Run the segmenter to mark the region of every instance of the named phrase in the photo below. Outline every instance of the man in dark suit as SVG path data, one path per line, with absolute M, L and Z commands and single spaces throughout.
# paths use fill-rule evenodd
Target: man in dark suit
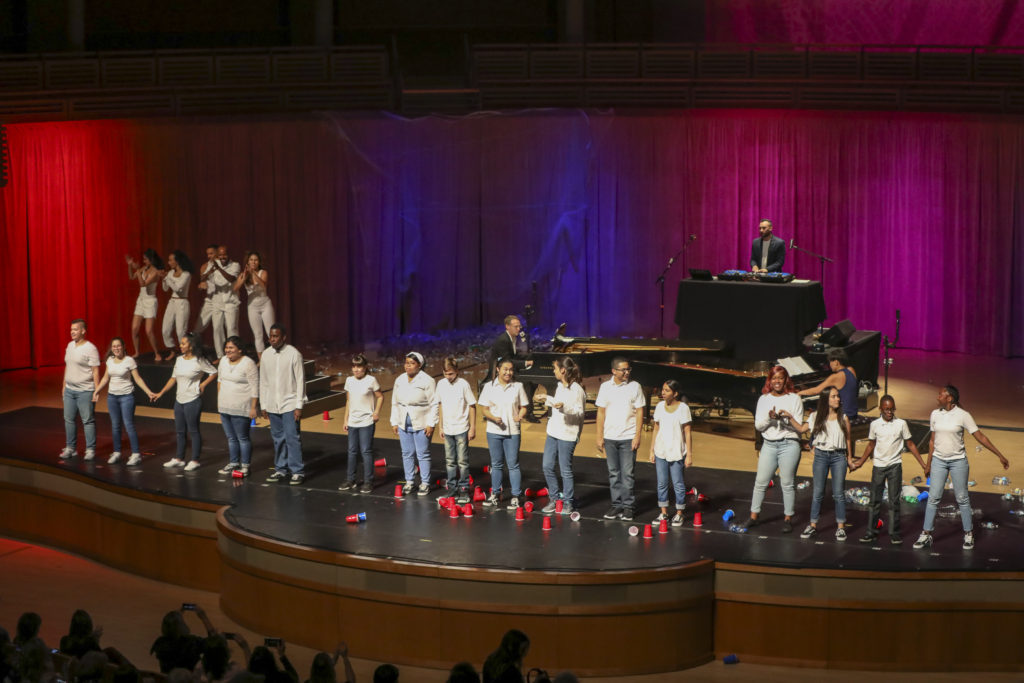
M 784 264 L 786 252 L 785 241 L 772 234 L 773 225 L 771 220 L 763 219 L 759 224 L 760 236 L 753 241 L 750 262 L 752 272 L 781 272 Z
M 522 323 L 517 315 L 509 315 L 504 319 L 505 331 L 493 342 L 490 357 L 490 367 L 485 382 L 494 378 L 494 370 L 498 359 L 511 360 L 516 372 L 531 368 L 533 364 L 530 354 L 528 337 L 522 329 Z M 531 382 L 526 382 L 523 386 L 532 405 L 533 395 L 537 386 Z M 530 409 L 527 413 L 526 420 L 533 422 L 537 421 Z

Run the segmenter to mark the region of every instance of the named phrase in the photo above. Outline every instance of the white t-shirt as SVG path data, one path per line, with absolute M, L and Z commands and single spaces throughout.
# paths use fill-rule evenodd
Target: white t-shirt
M 492 421 L 487 419 L 486 433 L 508 436 L 519 434 L 521 425 L 513 419 L 522 406 L 528 406 L 528 399 L 521 383 L 514 381 L 502 386 L 497 379 L 486 384 L 480 396 L 479 405 L 488 408 L 493 416 L 501 419 L 504 425 L 504 430 Z
M 894 417 L 892 421 L 886 421 L 881 416 L 870 423 L 868 439 L 875 442 L 873 454 L 873 466 L 885 468 L 901 462 L 905 442 L 912 437 L 907 423 L 902 419 Z
M 773 408 L 777 411 L 783 409 L 792 415 L 797 424 L 803 423 L 803 404 L 802 399 L 797 393 L 793 392 L 780 396 L 776 396 L 770 393 L 762 395 L 758 400 L 755 413 L 755 429 L 761 432 L 764 440 L 776 441 L 783 439 L 799 440 L 799 432 L 787 419 L 770 419 L 769 414 Z
M 687 404 L 678 401 L 675 408 L 671 413 L 665 403 L 661 401 L 655 408 L 653 419 L 659 426 L 658 433 L 653 445 L 653 451 L 655 456 L 670 462 L 682 460 L 686 455 L 686 445 L 682 427 L 692 421 L 691 414 Z
M 234 289 L 234 284 L 235 280 L 241 271 L 241 267 L 239 263 L 234 261 L 230 261 L 225 265 L 221 265 L 221 270 L 227 272 L 232 278 L 229 280 L 223 276 L 219 269 L 213 268 L 213 275 L 207 280 L 208 284 L 213 283 L 216 287 L 214 301 L 219 304 L 234 305 L 240 304 L 240 300 L 237 293 Z
M 252 282 L 250 278 L 247 277 L 244 286 L 250 301 L 258 298 L 267 296 L 266 289 L 259 280 L 255 283 Z M 266 279 L 266 271 L 261 269 L 257 274 L 261 278 Z
M 595 403 L 597 407 L 605 409 L 605 415 L 603 435 L 604 439 L 616 441 L 631 440 L 635 437 L 637 428 L 635 412 L 637 408 L 642 408 L 647 404 L 640 383 L 633 381 L 617 384 L 613 378 L 601 384 Z
M 252 399 L 259 397 L 259 373 L 255 362 L 247 356 L 242 356 L 237 363 L 233 364 L 228 360 L 227 356 L 223 356 L 218 362 L 218 412 L 223 414 L 237 416 L 249 416 Z
M 65 388 L 74 391 L 95 391 L 95 382 L 92 368 L 100 365 L 99 353 L 95 345 L 88 341 L 77 344 L 73 341 L 67 345 L 65 356 L 66 369 L 65 374 Z
M 930 422 L 931 429 L 934 434 L 934 449 L 932 456 L 947 461 L 961 459 L 966 457 L 966 453 L 963 433 L 965 428 L 971 435 L 980 430 L 970 414 L 958 406 L 953 406 L 950 410 L 936 409 L 931 413 Z
M 106 369 L 109 376 L 108 390 L 108 394 L 119 396 L 132 394 L 134 390 L 134 384 L 131 372 L 137 368 L 137 364 L 134 358 L 130 356 L 126 356 L 119 361 L 115 357 L 111 356 L 106 359 Z
M 811 445 L 815 448 L 824 451 L 846 450 L 847 448 L 845 433 L 842 427 L 842 415 L 836 420 L 826 420 L 825 425 L 825 429 L 817 435 Z M 812 412 L 808 418 L 808 425 L 812 433 L 815 427 L 816 412 Z
M 457 435 L 467 433 L 470 427 L 469 420 L 469 407 L 477 403 L 469 384 L 464 378 L 458 377 L 451 383 L 446 377 L 437 382 L 434 402 L 440 406 L 443 432 L 447 435 Z
M 379 381 L 372 375 L 368 373 L 361 378 L 350 376 L 345 381 L 344 389 L 347 394 L 348 416 L 348 428 L 373 426 L 373 414 L 376 403 L 375 393 L 380 391 Z
M 176 402 L 183 404 L 188 403 L 196 399 L 200 396 L 199 388 L 204 374 L 215 374 L 218 370 L 207 361 L 196 356 L 189 359 L 179 355 L 176 359 L 172 374 L 176 381 Z
M 584 421 L 586 394 L 582 387 L 575 381 L 569 388 L 559 381 L 554 395 L 547 403 L 552 406 L 552 412 L 547 424 L 546 434 L 559 440 L 573 442 L 577 441 Z M 562 409 L 553 407 L 557 403 L 562 403 Z
M 181 276 L 175 276 L 173 271 L 168 272 L 163 279 L 162 286 L 164 290 L 170 291 L 173 297 L 188 299 L 188 289 L 191 277 L 191 273 L 183 270 Z
M 418 431 L 437 425 L 437 413 L 434 398 L 436 383 L 434 379 L 425 372 L 419 371 L 411 380 L 407 373 L 403 373 L 395 379 L 392 390 L 392 401 L 391 424 L 404 430 L 406 426 L 406 418 L 411 419 L 411 431 Z

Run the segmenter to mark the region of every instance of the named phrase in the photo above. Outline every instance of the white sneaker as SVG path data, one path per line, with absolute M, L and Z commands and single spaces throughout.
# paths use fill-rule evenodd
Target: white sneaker
M 238 468 L 238 464 L 230 462 L 217 471 L 219 472 L 217 473 L 226 475 L 231 474 L 234 470 Z
M 199 461 L 195 460 L 191 460 L 184 468 L 184 471 L 189 472 L 194 470 L 199 469 L 200 465 Z
M 186 465 L 183 460 L 175 457 L 165 462 L 163 465 L 164 468 L 173 468 L 178 467 Z
M 86 461 L 90 461 L 94 460 L 95 456 L 95 449 L 87 448 L 85 452 L 84 459 Z
M 118 451 L 114 451 L 108 459 L 107 464 L 115 464 L 119 461 L 121 457 L 121 453 Z
M 913 545 L 913 549 L 920 549 L 932 546 L 932 536 L 929 532 L 922 531 L 918 538 Z
M 962 548 L 966 550 L 971 550 L 974 546 L 974 536 L 973 532 L 965 532 L 964 537 Z
M 74 458 L 76 454 L 74 450 L 68 447 L 62 449 L 59 455 L 59 459 L 66 460 Z
M 138 453 L 132 453 L 126 464 L 128 466 L 135 466 L 141 464 L 141 455 Z
M 243 477 L 245 477 L 249 475 L 250 465 L 246 464 L 242 464 L 240 468 L 241 473 Z

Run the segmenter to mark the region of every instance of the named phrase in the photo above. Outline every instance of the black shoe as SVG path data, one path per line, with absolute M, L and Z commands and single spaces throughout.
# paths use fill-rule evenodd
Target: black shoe
M 623 508 L 617 506 L 613 506 L 603 515 L 604 519 L 614 520 L 619 518 Z
M 744 528 L 749 529 L 757 526 L 760 522 L 759 518 L 750 517 L 743 525 Z
M 289 478 L 287 474 L 280 471 L 276 471 L 266 478 L 266 481 L 270 483 L 275 483 L 287 481 Z
M 877 542 L 876 541 L 878 537 L 877 534 L 869 533 L 859 539 L 860 542 L 865 544 Z
M 357 485 L 354 480 L 350 480 L 345 482 L 340 486 L 338 490 L 342 491 L 346 491 L 355 489 Z
M 619 518 L 624 521 L 632 521 L 634 518 L 634 510 L 630 507 L 624 507 L 620 513 Z
M 372 493 L 373 489 L 372 481 L 365 481 L 359 489 L 359 493 L 367 494 Z
M 902 537 L 898 534 L 890 534 L 890 541 L 892 545 L 902 545 L 903 541 Z
M 793 527 L 792 521 L 787 519 L 783 521 L 782 532 L 784 534 L 792 533 Z

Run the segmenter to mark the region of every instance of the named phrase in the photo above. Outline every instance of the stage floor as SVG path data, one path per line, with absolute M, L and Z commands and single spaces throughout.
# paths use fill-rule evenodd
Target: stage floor
M 601 518 L 608 505 L 607 470 L 602 459 L 575 458 L 580 522 L 555 515 L 551 532 L 542 531 L 538 510 L 517 523 L 511 510 L 476 507 L 473 518 L 452 519 L 435 502 L 440 490 L 424 497 L 393 498 L 395 486 L 402 478 L 398 445 L 394 439 L 377 439 L 374 446 L 390 466 L 377 470 L 378 484 L 371 495 L 339 491 L 347 458 L 346 437 L 305 431 L 302 438 L 308 477 L 301 487 L 263 482 L 273 466 L 269 429 L 254 428 L 253 476 L 241 481 L 216 473 L 227 459 L 223 432 L 218 425 L 203 423 L 203 466 L 194 472 L 166 471 L 161 465 L 174 451 L 173 421 L 154 417 L 136 417 L 144 454 L 143 465 L 135 468 L 104 463 L 110 449 L 108 416 L 99 413 L 99 457 L 89 464 L 79 458 L 67 463 L 58 460 L 63 416 L 57 409 L 32 407 L 0 414 L 5 457 L 79 475 L 124 489 L 229 506 L 225 519 L 239 529 L 274 541 L 349 554 L 436 566 L 565 572 L 622 571 L 684 566 L 701 560 L 784 568 L 860 570 L 878 572 L 1004 572 L 1024 569 L 1023 519 L 1009 512 L 1021 505 L 993 493 L 971 492 L 972 506 L 983 511 L 975 517 L 976 546 L 973 551 L 961 550 L 960 518 L 938 518 L 933 548 L 916 551 L 910 546 L 921 528 L 924 506 L 903 504 L 903 547 L 892 546 L 884 533 L 875 544 L 860 544 L 868 514 L 861 506 L 848 505 L 849 540 L 836 542 L 832 501 L 827 496 L 816 539 L 799 539 L 810 506 L 811 486 L 798 490 L 795 533 L 781 534 L 782 509 L 779 483 L 768 492 L 762 516 L 764 523 L 744 534 L 731 533 L 722 522 L 723 511 L 731 508 L 742 521 L 747 515 L 754 474 L 694 466 L 688 473 L 687 486 L 696 486 L 709 500 L 699 503 L 688 497 L 685 525 L 648 540 L 628 535 L 628 526 L 649 522 L 657 514 L 654 467 L 643 461 L 637 466 L 637 518 L 631 523 Z M 521 453 L 524 487 L 543 487 L 539 454 Z M 489 477 L 482 469 L 490 460 L 485 448 L 471 448 L 471 467 L 476 484 L 488 489 Z M 433 443 L 434 478 L 442 478 L 443 447 Z M 347 525 L 345 516 L 365 511 L 367 522 Z M 694 512 L 703 514 L 704 528 L 693 528 Z M 998 529 L 984 529 L 980 522 L 996 522 Z M 941 504 L 952 505 L 952 492 L 947 492 Z

